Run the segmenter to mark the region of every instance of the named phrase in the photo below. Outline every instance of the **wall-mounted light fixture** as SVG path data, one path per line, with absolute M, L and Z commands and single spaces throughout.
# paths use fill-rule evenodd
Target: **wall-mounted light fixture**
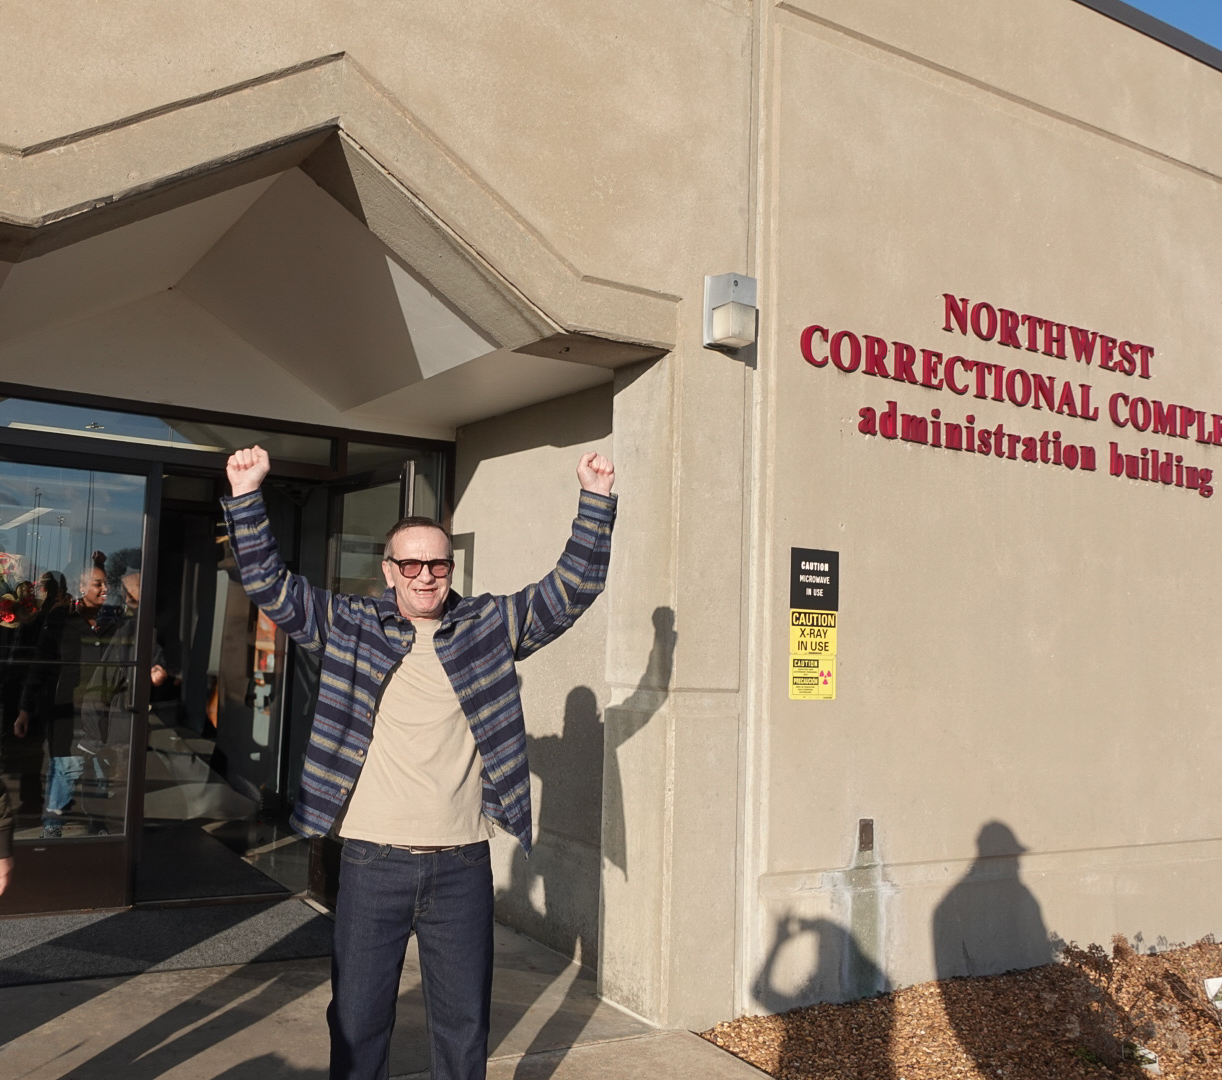
M 746 275 L 730 273 L 705 277 L 704 329 L 704 347 L 732 353 L 756 342 L 757 316 L 756 300 L 757 292 L 757 280 Z

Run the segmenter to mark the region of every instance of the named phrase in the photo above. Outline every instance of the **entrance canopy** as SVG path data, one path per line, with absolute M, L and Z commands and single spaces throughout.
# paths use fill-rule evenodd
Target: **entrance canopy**
M 334 135 L 302 163 L 11 264 L 0 262 L 0 381 L 138 401 L 171 403 L 298 421 L 446 439 L 462 424 L 610 381 L 612 366 L 645 355 L 649 350 L 567 334 L 519 298 L 504 299 L 505 290 L 402 196 L 410 220 L 397 229 L 398 252 L 366 226 L 359 192 Z M 347 208 L 315 181 L 318 175 L 351 194 Z M 438 280 L 450 284 L 454 299 L 437 289 Z M 581 363 L 559 358 L 562 351 L 580 355 Z

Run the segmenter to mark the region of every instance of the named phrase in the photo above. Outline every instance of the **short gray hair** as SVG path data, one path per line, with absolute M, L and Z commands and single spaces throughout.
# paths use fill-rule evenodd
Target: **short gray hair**
M 388 531 L 384 548 L 384 559 L 390 559 L 394 539 L 402 532 L 412 528 L 432 528 L 442 533 L 445 537 L 452 554 L 453 546 L 451 535 L 445 527 L 433 519 L 425 516 L 409 516 L 401 519 Z

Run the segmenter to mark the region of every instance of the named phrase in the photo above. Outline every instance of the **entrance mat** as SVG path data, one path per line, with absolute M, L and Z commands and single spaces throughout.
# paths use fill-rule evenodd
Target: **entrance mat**
M 143 833 L 135 885 L 135 899 L 138 904 L 197 899 L 212 899 L 225 897 L 290 895 L 289 890 L 248 863 L 223 843 L 196 824 L 145 828 Z
M 298 898 L 284 901 L 154 909 L 138 909 L 109 914 L 79 914 L 0 919 L 0 987 L 75 979 L 330 956 L 333 923 Z

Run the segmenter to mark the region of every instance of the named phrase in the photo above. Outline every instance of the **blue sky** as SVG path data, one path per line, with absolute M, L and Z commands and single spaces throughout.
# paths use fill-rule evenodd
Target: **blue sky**
M 1222 49 L 1222 0 L 1125 0 L 1129 4 L 1217 48 Z

